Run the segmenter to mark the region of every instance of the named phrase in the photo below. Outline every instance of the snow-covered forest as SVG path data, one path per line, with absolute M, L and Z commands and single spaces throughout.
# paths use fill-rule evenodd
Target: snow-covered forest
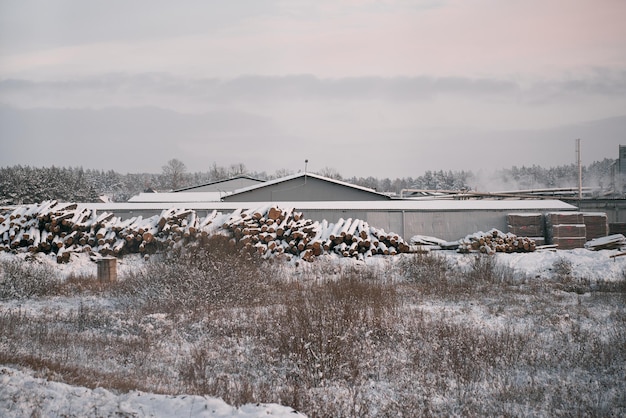
M 149 188 L 160 191 L 164 191 L 202 184 L 243 174 L 260 179 L 270 179 L 292 174 L 290 170 L 280 169 L 273 173 L 248 171 L 243 164 L 232 164 L 228 166 L 219 166 L 215 163 L 206 171 L 189 173 L 183 162 L 173 159 L 164 165 L 161 173 L 130 173 L 124 174 L 113 171 L 86 169 L 79 167 L 34 167 L 18 165 L 0 168 L 0 204 L 21 204 L 34 203 L 53 199 L 67 201 L 94 202 L 101 196 L 106 196 L 113 201 L 122 202 Z M 485 170 L 471 171 L 427 171 L 417 177 L 389 178 L 361 177 L 344 177 L 335 169 L 326 167 L 316 173 L 322 175 L 384 192 L 397 193 L 408 188 L 450 190 L 466 189 L 484 191 L 494 191 L 552 187 L 572 187 L 577 184 L 578 170 L 576 164 L 546 168 L 537 166 L 527 167 L 514 167 L 491 172 Z M 612 170 L 615 160 L 605 159 L 583 167 L 583 183 L 588 186 L 606 189 L 612 186 Z

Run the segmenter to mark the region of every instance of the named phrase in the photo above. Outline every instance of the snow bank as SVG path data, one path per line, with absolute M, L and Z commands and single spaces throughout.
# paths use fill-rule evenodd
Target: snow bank
M 190 417 L 210 417 L 214 418 L 227 417 L 249 418 L 258 417 L 305 417 L 291 408 L 273 404 L 249 404 L 236 408 L 217 398 L 185 395 L 171 396 L 132 391 L 124 394 L 117 394 L 102 388 L 91 389 L 83 387 L 77 387 L 50 381 L 7 367 L 0 367 L 0 416 L 7 417 L 53 416 L 74 417 L 97 416 L 169 417 L 181 416 Z

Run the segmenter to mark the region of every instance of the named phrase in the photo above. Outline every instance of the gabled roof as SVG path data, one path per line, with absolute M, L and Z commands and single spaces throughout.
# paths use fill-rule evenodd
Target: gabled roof
M 241 194 L 286 182 L 300 178 L 312 178 L 330 183 L 373 194 L 378 197 L 391 198 L 387 195 L 376 191 L 370 188 L 368 188 L 337 180 L 312 173 L 307 173 L 302 172 L 282 177 L 277 179 L 266 181 L 258 185 L 251 186 L 236 190 L 228 196 L 236 196 Z
M 238 176 L 232 177 L 225 179 L 218 180 L 198 185 L 191 186 L 178 189 L 171 191 L 174 193 L 183 192 L 187 192 L 192 190 L 198 188 L 217 185 L 221 183 L 226 183 L 235 180 L 243 179 L 257 182 L 262 183 L 266 181 L 259 179 L 246 175 L 240 175 Z

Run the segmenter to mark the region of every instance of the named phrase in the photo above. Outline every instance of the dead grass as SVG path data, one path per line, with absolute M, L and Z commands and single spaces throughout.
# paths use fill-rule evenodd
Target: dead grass
M 100 285 L 91 277 L 73 277 L 53 292 L 75 302 L 68 307 L 35 312 L 18 307 L 0 307 L 0 363 L 26 366 L 49 378 L 87 387 L 99 386 L 121 391 L 136 389 L 159 393 L 185 393 L 218 396 L 235 405 L 251 402 L 277 402 L 294 407 L 313 417 L 479 416 L 544 415 L 620 416 L 626 412 L 626 316 L 624 285 L 589 284 L 589 293 L 562 292 L 569 280 L 566 275 L 549 283 L 536 283 L 499 266 L 488 256 L 472 258 L 467 269 L 454 268 L 439 255 L 408 258 L 397 273 L 405 280 L 390 280 L 389 273 L 367 268 L 288 269 L 231 253 L 227 241 L 209 243 L 151 264 L 144 272 L 129 276 L 112 285 Z

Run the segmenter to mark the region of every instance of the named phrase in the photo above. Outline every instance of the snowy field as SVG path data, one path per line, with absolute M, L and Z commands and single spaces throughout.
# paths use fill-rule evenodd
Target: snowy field
M 371 257 L 364 262 L 328 256 L 309 264 L 248 264 L 208 257 L 205 265 L 187 259 L 176 265 L 130 255 L 118 261 L 119 284 L 99 284 L 95 278 L 97 267 L 85 254 L 73 254 L 70 264 L 58 264 L 52 256 L 0 253 L 0 386 L 0 416 L 88 416 L 185 417 L 497 415 L 528 416 L 625 416 L 626 406 L 626 257 L 616 257 L 618 250 L 593 251 L 578 249 L 486 256 L 440 251 L 422 256 Z M 36 283 L 26 290 L 9 283 L 17 272 Z M 40 275 L 50 276 L 42 284 L 55 283 L 54 290 L 41 290 Z M 155 277 L 173 275 L 175 282 L 159 282 Z M 224 277 L 230 288 L 210 286 Z M 328 283 L 341 283 L 344 278 L 347 288 L 337 285 L 327 292 Z M 179 294 L 174 283 L 183 281 L 185 285 Z M 204 282 L 194 283 L 196 270 Z M 250 285 L 256 278 L 263 286 Z

